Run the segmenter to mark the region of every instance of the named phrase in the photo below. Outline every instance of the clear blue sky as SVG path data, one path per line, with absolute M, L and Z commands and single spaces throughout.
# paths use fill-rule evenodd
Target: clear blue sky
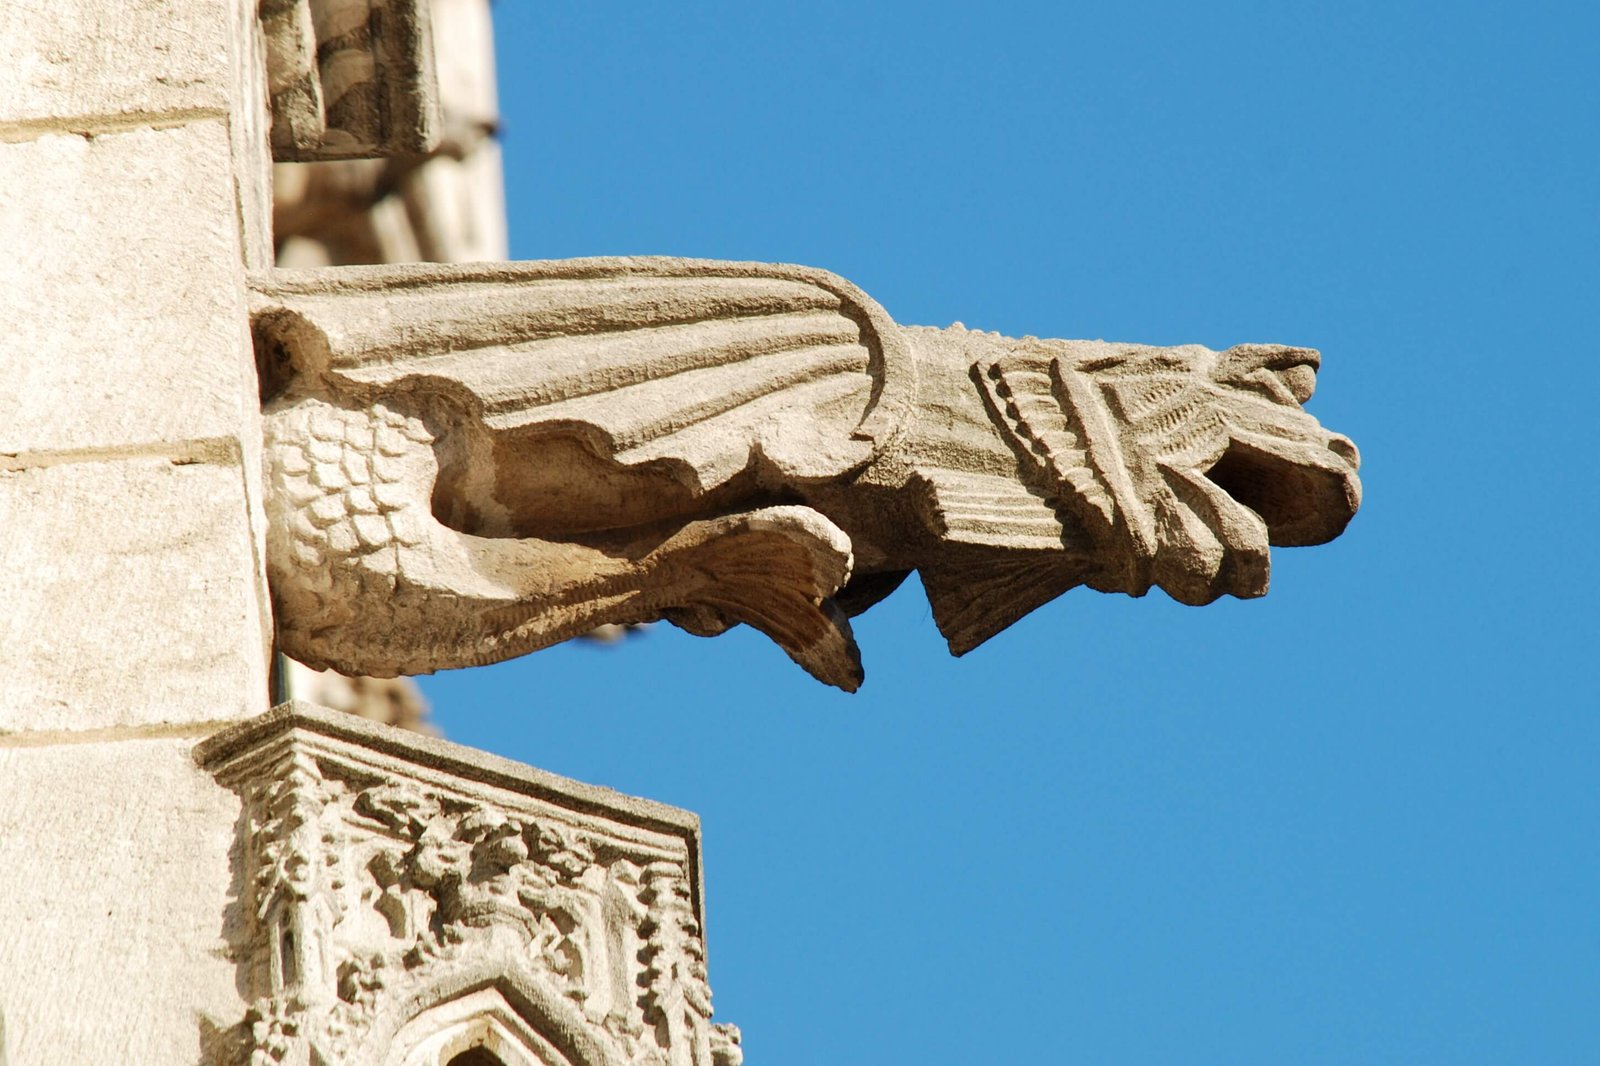
M 711 973 L 719 1017 L 742 1025 L 751 1066 L 998 1063 L 1185 1064 L 1555 1064 L 1600 1062 L 1600 700 L 1596 691 L 1595 313 L 1600 272 L 1600 20 L 1591 4 L 1374 3 L 680 4 L 497 4 L 512 249 L 517 258 L 649 253 L 797 262 L 829 268 L 860 284 L 902 322 L 1159 343 L 1281 341 L 1320 347 L 1325 365 L 1311 411 L 1362 447 L 1366 506 L 1339 542 L 1275 554 L 1271 595 L 1199 608 L 1074 591 L 962 660 L 949 659 L 914 581 L 857 623 L 868 681 L 853 698 L 821 687 L 748 630 L 704 641 L 662 625 L 616 648 L 575 645 L 423 681 L 447 735 L 548 769 L 693 809 L 704 819 Z

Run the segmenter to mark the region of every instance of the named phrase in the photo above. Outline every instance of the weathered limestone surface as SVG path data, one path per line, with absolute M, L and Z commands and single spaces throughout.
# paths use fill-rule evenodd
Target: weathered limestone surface
M 183 1066 L 215 1061 L 201 1052 L 208 1016 L 230 1025 L 244 1009 L 221 925 L 233 890 L 229 860 L 240 801 L 193 764 L 191 739 L 161 738 L 40 746 L 0 747 L 0 1001 L 10 1066 L 77 1066 L 96 1062 Z
M 239 220 L 227 121 L 209 119 L 165 129 L 143 128 L 93 135 L 47 134 L 26 142 L 0 144 L 0 283 L 6 294 L 8 321 L 0 349 L 0 453 L 112 450 L 207 439 L 240 438 L 251 423 L 246 405 L 253 390 L 253 368 L 247 358 Z
M 822 270 L 776 265 L 638 257 L 474 266 L 282 271 L 256 279 L 255 328 L 266 415 L 269 565 L 282 647 L 298 659 L 350 673 L 412 673 L 506 659 L 608 624 L 665 619 L 707 636 L 744 622 L 766 633 L 818 679 L 854 690 L 862 672 L 847 617 L 871 606 L 915 568 L 951 650 L 960 655 L 1074 585 L 1138 595 L 1158 586 L 1186 604 L 1267 592 L 1270 545 L 1318 544 L 1340 534 L 1360 503 L 1355 446 L 1305 413 L 1320 359 L 1315 350 L 1244 344 L 1223 352 L 901 327 L 861 290 Z
M 245 271 L 265 265 L 263 182 L 269 160 L 260 103 L 263 82 L 250 0 L 112 3 L 22 6 L 0 21 L 0 202 L 0 288 L 5 292 L 6 328 L 0 339 L 0 620 L 7 638 L 0 659 L 8 681 L 0 700 L 0 730 L 78 730 L 233 717 L 263 708 L 270 627 L 263 562 L 258 391 L 245 314 Z
M 257 391 L 245 312 L 245 271 L 266 266 L 266 144 L 252 0 L 116 0 L 58 4 L 25 0 L 0 14 L 0 406 L 0 1036 L 0 1058 L 14 1066 L 115 1062 L 206 1063 L 204 1016 L 235 1020 L 243 1006 L 221 934 L 233 878 L 229 858 L 239 801 L 192 763 L 192 734 L 266 709 L 269 628 L 263 560 Z
M 98 130 L 114 124 L 141 125 L 154 121 L 183 121 L 199 112 L 225 118 L 232 103 L 237 74 L 231 20 L 234 0 L 98 0 L 94 3 L 59 3 L 48 0 L 23 0 L 7 4 L 0 32 L 0 137 L 18 136 L 30 129 Z
M 231 64 L 234 81 L 228 120 L 233 146 L 233 179 L 237 194 L 244 266 L 251 270 L 265 269 L 273 265 L 272 200 L 270 157 L 271 114 L 264 102 L 269 98 L 265 50 L 259 30 L 259 0 L 232 0 L 232 27 L 229 36 L 233 52 Z
M 256 712 L 267 691 L 266 662 L 258 638 L 261 623 L 254 579 L 254 545 L 246 522 L 243 474 L 236 456 L 203 454 L 60 464 L 0 472 L 0 675 L 0 732 L 98 729 L 228 719 Z

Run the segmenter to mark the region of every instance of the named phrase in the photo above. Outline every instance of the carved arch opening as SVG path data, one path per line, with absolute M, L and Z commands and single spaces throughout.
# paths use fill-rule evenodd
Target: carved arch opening
M 592 1030 L 580 1011 L 547 991 L 534 980 L 486 960 L 477 974 L 457 973 L 422 995 L 410 997 L 411 1014 L 385 1039 L 375 1032 L 384 1049 L 370 1059 L 388 1066 L 618 1066 L 625 1057 L 606 1048 L 604 1038 Z
M 495 1055 L 481 1045 L 456 1055 L 445 1066 L 504 1066 L 501 1060 Z
M 501 1066 L 571 1066 L 571 1060 L 559 1051 L 519 1014 L 497 988 L 485 988 L 423 1011 L 408 1022 L 397 1035 L 386 1060 L 387 1066 L 459 1066 L 472 1063 Z
M 558 1047 L 497 988 L 488 986 L 420 1011 L 403 1026 L 392 1041 L 384 1066 L 574 1066 L 588 1066 L 587 1058 L 575 1057 Z

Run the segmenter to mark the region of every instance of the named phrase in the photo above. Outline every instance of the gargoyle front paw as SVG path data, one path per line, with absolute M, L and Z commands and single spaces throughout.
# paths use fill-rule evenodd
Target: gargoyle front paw
M 821 513 L 803 506 L 781 506 L 691 523 L 652 553 L 653 561 L 668 578 L 681 604 L 663 612 L 667 619 L 696 635 L 715 635 L 739 623 L 749 624 L 775 641 L 791 658 L 820 681 L 854 692 L 864 679 L 859 654 L 846 616 L 831 598 L 849 579 L 853 559 L 848 537 Z

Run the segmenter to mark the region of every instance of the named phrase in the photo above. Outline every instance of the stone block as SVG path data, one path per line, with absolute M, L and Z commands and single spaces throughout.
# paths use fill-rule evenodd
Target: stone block
M 232 171 L 229 130 L 223 121 L 204 121 L 178 127 L 92 136 L 54 135 L 0 145 L 0 289 L 6 292 L 7 320 L 0 350 L 0 454 L 95 449 L 238 435 L 254 423 L 256 399 L 240 254 L 240 218 Z
M 90 126 L 144 116 L 203 110 L 225 113 L 233 77 L 230 39 L 234 2 L 228 0 L 101 0 L 95 3 L 26 2 L 6 5 L 6 17 L 0 21 L 0 128 L 31 124 L 48 129 L 53 120 L 91 119 Z
M 78 730 L 237 718 L 262 711 L 267 705 L 267 640 L 241 465 L 144 458 L 111 462 L 75 463 L 0 471 L 0 711 L 0 731 Z
M 165 738 L 46 746 L 0 747 L 0 992 L 9 1060 L 13 1065 L 97 1063 L 184 1064 L 219 1061 L 207 1052 L 208 1019 L 234 1019 L 244 1008 L 234 984 L 234 965 L 224 957 L 224 922 L 232 885 L 229 858 L 239 812 L 238 799 L 193 765 L 190 740 Z

